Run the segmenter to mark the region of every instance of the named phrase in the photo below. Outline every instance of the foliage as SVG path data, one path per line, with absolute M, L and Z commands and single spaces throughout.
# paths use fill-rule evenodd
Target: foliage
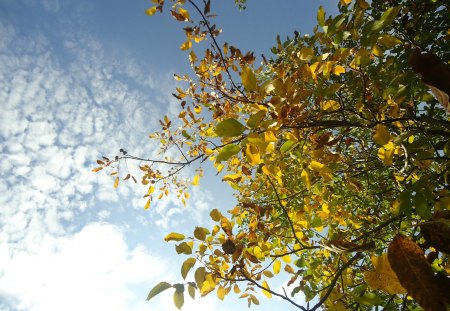
M 211 229 L 196 227 L 191 236 L 171 232 L 165 241 L 177 241 L 176 253 L 189 255 L 181 269 L 182 278 L 193 280 L 182 284 L 159 283 L 150 293 L 148 299 L 172 285 L 176 307 L 182 308 L 185 287 L 193 298 L 198 291 L 201 297 L 215 291 L 220 300 L 232 292 L 248 300 L 248 305 L 259 304 L 257 292 L 270 298 L 276 295 L 302 310 L 368 310 L 379 305 L 388 310 L 412 309 L 445 310 L 448 302 L 450 264 L 448 256 L 450 217 L 449 171 L 450 167 L 450 123 L 443 107 L 448 90 L 442 80 L 449 74 L 450 47 L 449 4 L 437 1 L 387 0 L 340 0 L 338 16 L 328 16 L 322 7 L 318 9 L 315 33 L 303 36 L 298 33 L 284 41 L 279 38 L 272 50 L 273 57 L 258 65 L 252 52 L 244 53 L 236 47 L 218 42 L 219 28 L 213 24 L 210 1 L 204 1 L 202 6 L 193 1 L 172 0 L 169 9 L 175 19 L 185 24 L 186 41 L 179 47 L 187 52 L 194 74 L 174 76 L 185 84 L 173 94 L 180 102 L 179 120 L 171 120 L 166 116 L 160 121 L 162 130 L 150 136 L 160 141 L 163 160 L 148 159 L 122 154 L 113 159 L 103 158 L 95 171 L 114 166 L 122 159 L 142 160 L 142 184 L 148 186 L 146 209 L 151 201 L 173 193 L 185 203 L 190 185 L 198 185 L 208 159 L 235 191 L 238 204 L 225 215 L 214 209 L 210 215 L 216 225 Z M 155 6 L 145 11 L 149 16 L 161 11 L 168 5 L 164 0 L 153 0 Z M 287 281 L 288 289 L 283 293 L 271 290 L 270 283 Z M 197 168 L 192 180 L 182 178 L 180 171 L 188 166 Z M 207 40 L 211 41 L 201 56 L 192 44 Z M 303 293 L 308 304 L 299 304 L 292 299 L 299 292 Z M 433 59 L 434 69 L 424 66 L 426 59 Z M 440 94 L 439 101 L 429 92 L 430 87 Z

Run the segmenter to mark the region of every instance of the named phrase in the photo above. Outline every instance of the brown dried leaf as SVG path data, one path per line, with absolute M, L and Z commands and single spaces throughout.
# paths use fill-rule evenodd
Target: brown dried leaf
M 391 266 L 400 281 L 401 285 L 407 290 L 408 294 L 412 297 L 427 311 L 446 311 L 445 303 L 439 292 L 439 288 L 434 279 L 434 275 L 431 267 L 428 263 L 421 248 L 413 241 L 398 233 L 388 247 L 388 259 Z
M 445 253 L 450 254 L 450 220 L 442 218 L 420 224 L 421 232 L 426 241 L 427 245 L 432 246 L 438 250 Z

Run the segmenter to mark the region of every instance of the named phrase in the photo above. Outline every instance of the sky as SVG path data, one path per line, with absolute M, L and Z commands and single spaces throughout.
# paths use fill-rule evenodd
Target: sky
M 232 191 L 206 166 L 207 176 L 194 190 L 186 208 L 172 198 L 164 199 L 145 211 L 144 189 L 135 185 L 122 183 L 115 191 L 111 177 L 104 173 L 92 173 L 95 161 L 103 155 L 114 156 L 121 147 L 134 155 L 154 156 L 156 147 L 148 138 L 148 134 L 158 129 L 158 120 L 165 115 L 175 116 L 179 105 L 171 94 L 175 87 L 174 73 L 190 73 L 187 55 L 178 49 L 183 40 L 182 25 L 166 15 L 148 17 L 143 12 L 153 4 L 143 0 L 0 0 L 0 311 L 106 310 L 110 311 L 175 310 L 169 290 L 148 302 L 144 301 L 149 290 L 160 281 L 181 282 L 180 267 L 185 258 L 176 254 L 173 245 L 163 241 L 164 236 L 173 231 L 190 234 L 196 225 L 209 227 L 211 223 L 208 214 L 212 208 L 233 209 Z M 247 10 L 240 13 L 231 1 L 212 1 L 212 10 L 218 13 L 216 21 L 224 31 L 219 40 L 266 56 L 278 33 L 283 37 L 298 29 L 302 34 L 311 32 L 319 4 L 333 8 L 338 1 L 249 0 Z M 184 310 L 215 310 L 222 311 L 246 309 L 246 301 L 230 295 L 222 302 L 212 294 L 204 298 L 193 300 L 186 298 Z M 295 310 L 290 305 L 274 298 L 270 301 L 261 295 L 261 305 L 254 310 L 272 310 L 282 302 L 284 310 Z M 131 172 L 139 176 L 137 164 L 127 163 Z

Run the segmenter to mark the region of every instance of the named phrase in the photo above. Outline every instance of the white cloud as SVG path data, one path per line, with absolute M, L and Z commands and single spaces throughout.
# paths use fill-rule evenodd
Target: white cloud
M 0 262 L 0 296 L 17 297 L 20 303 L 16 306 L 17 310 L 75 310 L 103 310 L 118 311 L 129 310 L 129 306 L 139 299 L 128 287 L 139 284 L 143 287 L 146 282 L 160 278 L 162 271 L 169 269 L 160 258 L 156 258 L 150 255 L 148 250 L 141 245 L 133 249 L 129 249 L 119 228 L 110 224 L 94 223 L 84 227 L 81 231 L 70 236 L 54 237 L 47 235 L 39 236 L 40 230 L 37 225 L 33 229 L 37 235 L 26 239 L 31 243 L 39 243 L 24 250 L 17 250 L 2 243 Z

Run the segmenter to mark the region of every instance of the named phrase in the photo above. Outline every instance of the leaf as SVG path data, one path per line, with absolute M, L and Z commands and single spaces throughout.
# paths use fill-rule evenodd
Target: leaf
M 334 67 L 333 72 L 334 74 L 339 76 L 341 74 L 345 73 L 346 71 L 344 67 L 339 65 L 338 65 Z
M 392 269 L 388 260 L 387 253 L 385 253 L 380 256 L 372 256 L 372 262 L 375 267 L 375 271 L 368 271 L 364 272 L 364 278 L 368 285 L 372 288 L 378 290 L 382 290 L 392 295 L 406 293 L 406 291 L 401 285 L 395 273 Z
M 151 200 L 150 198 L 149 198 L 146 203 L 144 207 L 144 210 L 146 210 L 150 208 Z
M 419 225 L 421 229 L 421 232 L 427 244 L 428 245 L 432 246 L 438 250 L 447 254 L 450 254 L 450 220 L 442 218 L 438 218 L 431 221 L 426 222 Z
M 322 101 L 320 105 L 322 110 L 327 111 L 336 111 L 340 109 L 340 105 L 337 101 L 331 100 L 324 100 L 326 101 Z M 345 73 L 345 70 L 344 71 Z
M 150 8 L 145 11 L 145 15 L 146 14 L 150 16 L 154 15 L 156 13 L 157 9 L 157 8 L 158 7 L 154 6 Z
M 185 236 L 182 234 L 174 232 L 173 232 L 169 234 L 163 239 L 167 242 L 172 241 L 181 241 L 185 239 Z
M 256 128 L 261 122 L 264 118 L 266 114 L 266 111 L 262 110 L 261 110 L 256 113 L 252 114 L 247 121 L 247 125 L 251 128 Z
M 281 262 L 280 260 L 276 260 L 274 263 L 273 268 L 274 274 L 278 274 L 280 272 L 281 266 Z
M 240 152 L 241 148 L 239 145 L 233 144 L 228 144 L 220 149 L 219 153 L 216 158 L 216 163 L 217 163 L 228 160 L 228 159 L 234 155 L 238 154 Z
M 163 291 L 167 289 L 172 287 L 172 285 L 166 282 L 160 282 L 160 283 L 156 285 L 156 286 L 152 288 L 148 295 L 146 300 L 148 301 L 149 300 Z
M 200 267 L 198 268 L 197 268 L 194 274 L 194 276 L 197 286 L 197 288 L 201 289 L 204 281 L 205 281 L 206 271 L 204 267 Z
M 267 281 L 265 279 L 262 283 L 262 287 L 266 289 L 268 290 L 264 290 L 263 289 L 263 293 L 267 298 L 271 299 L 269 298 L 272 298 L 272 294 L 268 291 L 266 291 L 271 289 L 270 288 L 268 285 Z
M 181 243 L 175 247 L 177 253 L 180 254 L 186 254 L 188 255 L 192 254 L 192 246 L 185 242 L 183 242 Z
M 225 288 L 223 286 L 219 286 L 217 290 L 217 296 L 220 300 L 224 300 L 225 294 L 226 296 Z
M 92 168 L 92 172 L 97 172 L 103 169 L 103 167 L 99 166 L 101 167 L 97 167 L 93 169 Z
M 320 6 L 318 11 L 317 14 L 317 19 L 318 23 L 322 28 L 325 24 L 325 12 L 322 6 Z
M 192 46 L 192 42 L 189 40 L 185 41 L 180 47 L 180 49 L 184 51 L 189 50 Z
M 246 66 L 244 66 L 242 70 L 241 77 L 243 86 L 244 86 L 247 91 L 255 91 L 257 88 L 257 80 L 255 75 L 250 67 Z
M 194 233 L 194 237 L 200 240 L 204 241 L 206 237 L 206 234 L 210 232 L 205 228 L 201 227 L 195 227 Z
M 114 185 L 115 190 L 118 186 L 119 184 L 119 177 L 116 177 Z
M 439 289 L 434 280 L 434 274 L 432 269 L 425 257 L 422 249 L 415 243 L 401 234 L 397 234 L 388 247 L 388 258 L 392 268 L 396 274 L 402 286 L 407 290 L 408 294 L 416 300 L 425 310 L 440 311 L 446 311 L 445 302 L 439 293 Z
M 373 293 L 366 293 L 362 296 L 354 298 L 356 302 L 369 306 L 378 305 L 384 304 L 385 300 Z
M 390 141 L 391 137 L 389 131 L 386 126 L 385 126 L 382 124 L 377 124 L 375 128 L 374 139 L 375 143 L 382 146 L 386 144 Z
M 183 278 L 184 279 L 185 279 L 187 275 L 191 268 L 195 265 L 196 261 L 196 259 L 191 257 L 191 258 L 186 259 L 183 263 L 181 269 L 181 274 Z
M 176 284 L 173 286 L 177 288 L 176 289 L 174 293 L 173 298 L 175 306 L 179 309 L 181 309 L 184 304 L 184 285 L 182 284 Z
M 217 125 L 215 129 L 215 133 L 220 137 L 235 137 L 241 135 L 246 129 L 247 128 L 238 121 L 232 118 L 230 118 L 221 122 Z
M 200 178 L 198 174 L 196 174 L 193 179 L 192 183 L 190 183 L 194 186 L 198 186 L 199 184 L 199 180 Z
M 388 34 L 385 34 L 379 37 L 377 42 L 384 47 L 388 49 L 389 49 L 398 44 L 401 44 L 402 42 L 401 40 L 393 36 Z
M 379 20 L 376 20 L 373 24 L 370 30 L 374 32 L 379 31 L 385 27 L 391 24 L 394 19 L 398 14 L 400 12 L 401 6 L 396 6 L 398 7 L 392 7 L 387 9 L 382 15 Z
M 214 209 L 210 212 L 210 216 L 214 222 L 215 220 L 216 222 L 221 220 L 222 216 L 222 215 L 219 210 L 215 209 Z
M 261 162 L 260 156 L 259 149 L 257 146 L 250 143 L 247 143 L 246 150 L 246 157 L 248 162 L 252 165 L 259 165 Z
M 195 299 L 195 288 L 192 284 L 196 285 L 194 284 L 196 283 L 189 283 L 188 286 L 188 292 L 192 299 Z

